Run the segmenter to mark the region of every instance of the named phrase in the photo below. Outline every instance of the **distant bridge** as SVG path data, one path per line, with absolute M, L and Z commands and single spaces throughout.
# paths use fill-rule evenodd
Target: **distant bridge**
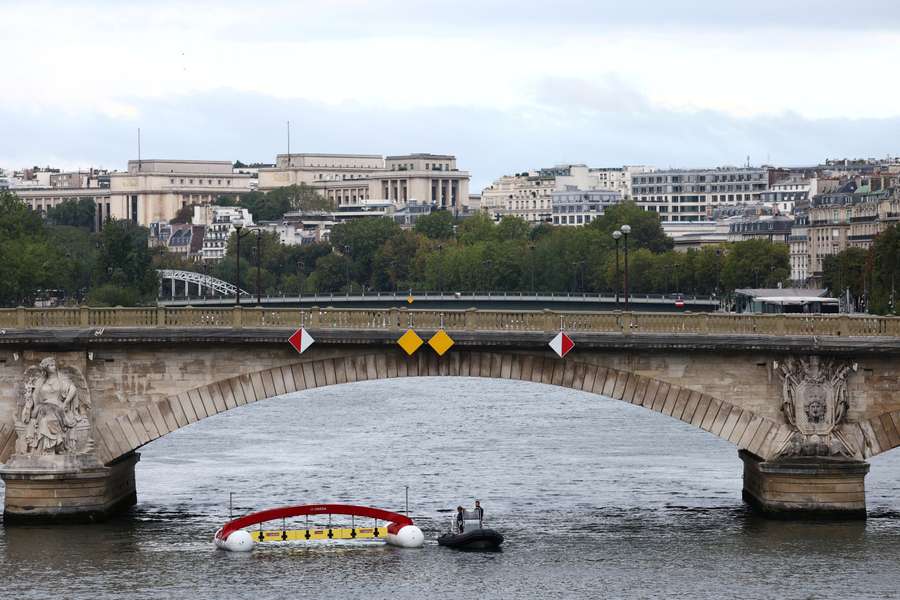
M 206 274 L 182 270 L 162 269 L 157 271 L 160 283 L 158 298 L 163 298 L 167 295 L 173 299 L 180 297 L 191 297 L 191 285 L 196 293 L 193 297 L 223 296 L 230 297 L 233 304 L 237 286 Z M 249 296 L 248 292 L 241 290 L 241 296 Z
M 265 296 L 261 298 L 261 306 L 276 308 L 301 307 L 335 307 L 380 309 L 406 306 L 417 308 L 457 310 L 468 308 L 516 310 L 550 309 L 557 310 L 602 310 L 625 309 L 624 296 L 607 293 L 481 292 L 393 291 L 344 294 L 339 293 L 299 295 Z M 630 294 L 629 305 L 641 311 L 670 311 L 681 310 L 699 312 L 715 311 L 719 306 L 719 300 L 713 296 L 670 294 Z M 231 296 L 171 296 L 161 295 L 158 304 L 169 307 L 227 307 L 236 303 L 232 292 Z M 680 298 L 682 306 L 676 307 L 675 303 Z M 255 297 L 251 296 L 250 303 L 255 303 Z
M 900 445 L 900 318 L 841 315 L 742 315 L 718 313 L 681 313 L 496 310 L 338 309 L 203 307 L 0 309 L 0 444 L 6 520 L 102 516 L 135 502 L 134 466 L 140 446 L 190 424 L 246 404 L 310 388 L 368 380 L 426 376 L 490 377 L 565 387 L 627 402 L 668 416 L 736 445 L 744 462 L 744 494 L 748 500 L 771 512 L 865 516 L 865 460 Z M 425 342 L 442 329 L 455 341 L 445 353 L 423 344 L 409 356 L 397 343 L 409 328 Z M 301 325 L 317 341 L 300 356 L 286 340 Z M 571 335 L 576 348 L 563 359 L 547 346 L 561 330 Z

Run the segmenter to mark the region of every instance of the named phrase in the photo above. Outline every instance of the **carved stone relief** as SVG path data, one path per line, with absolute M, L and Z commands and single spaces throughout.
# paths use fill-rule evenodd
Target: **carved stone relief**
M 92 453 L 94 445 L 91 436 L 91 402 L 87 383 L 82 373 L 75 367 L 57 365 L 55 358 L 47 356 L 37 365 L 28 368 L 24 375 L 15 418 L 17 435 L 16 450 L 17 457 L 41 457 L 65 455 L 70 456 Z
M 849 407 L 849 398 L 847 390 L 847 378 L 856 366 L 845 362 L 812 356 L 807 358 L 790 358 L 783 362 L 773 364 L 782 382 L 782 410 L 787 422 L 796 430 L 779 451 L 777 456 L 829 456 L 861 458 L 861 453 L 856 447 L 841 431 L 839 426 L 845 422 Z

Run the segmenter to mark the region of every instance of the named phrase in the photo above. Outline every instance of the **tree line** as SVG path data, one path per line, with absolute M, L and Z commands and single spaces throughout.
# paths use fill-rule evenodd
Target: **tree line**
M 737 288 L 787 286 L 791 282 L 788 245 L 754 239 L 677 253 L 655 215 L 627 202 L 610 208 L 587 226 L 576 228 L 540 224 L 534 228 L 520 218 L 505 217 L 498 224 L 482 213 L 462 220 L 443 210 L 419 218 L 413 230 L 404 229 L 388 218 L 364 218 L 335 225 L 327 242 L 286 247 L 273 232 L 246 233 L 240 247 L 241 288 L 255 294 L 258 273 L 261 293 L 270 295 L 390 291 L 612 293 L 622 289 L 626 240 L 620 239 L 618 269 L 613 233 L 626 223 L 632 228 L 627 238 L 629 291 L 639 293 L 729 296 Z M 59 204 L 45 221 L 11 193 L 1 193 L 0 208 L 0 302 L 4 305 L 31 304 L 53 293 L 70 301 L 102 305 L 153 304 L 158 287 L 155 268 L 175 268 L 203 272 L 232 283 L 237 280 L 236 235 L 229 238 L 225 260 L 202 265 L 160 248 L 149 248 L 147 228 L 116 220 L 105 223 L 100 232 L 91 232 L 87 206 Z M 847 288 L 854 297 L 867 298 L 871 312 L 897 313 L 892 291 L 900 282 L 900 234 L 895 226 L 880 235 L 870 250 L 852 249 L 825 259 L 825 284 L 835 296 Z M 274 195 L 274 191 L 249 200 L 255 210 L 281 211 L 284 204 L 305 210 L 330 208 L 321 199 L 296 189 Z

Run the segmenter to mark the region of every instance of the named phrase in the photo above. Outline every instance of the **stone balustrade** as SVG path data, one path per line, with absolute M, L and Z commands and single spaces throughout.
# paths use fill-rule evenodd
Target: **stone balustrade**
M 285 308 L 236 307 L 232 308 L 160 307 L 123 308 L 20 308 L 0 310 L 0 330 L 112 328 L 293 328 L 298 327 L 358 330 L 445 329 L 449 331 L 491 331 L 546 332 L 562 330 L 573 332 L 637 334 L 645 333 L 664 334 L 880 337 L 900 337 L 900 318 L 865 315 L 824 314 L 772 315 L 717 313 L 599 312 L 502 310 L 424 310 L 401 308 L 379 309 Z

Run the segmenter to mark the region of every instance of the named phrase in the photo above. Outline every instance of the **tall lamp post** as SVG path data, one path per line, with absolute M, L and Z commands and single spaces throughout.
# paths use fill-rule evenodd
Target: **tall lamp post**
M 260 229 L 256 229 L 256 253 L 257 271 L 256 276 L 257 306 L 261 305 L 261 236 L 262 232 Z
M 349 297 L 351 284 L 350 281 L 350 253 L 352 249 L 350 245 L 345 245 L 343 248 L 346 261 L 346 276 L 347 294 Z
M 619 241 L 622 236 L 621 231 L 615 230 L 612 234 L 612 236 L 615 241 L 616 264 L 615 277 L 615 299 L 616 307 L 618 310 L 619 304 L 620 283 L 619 279 L 620 273 L 619 248 Z
M 626 223 L 619 228 L 623 236 L 624 258 L 624 301 L 625 311 L 629 311 L 629 295 L 628 272 L 628 245 L 627 240 L 632 228 Z
M 261 240 L 261 231 L 257 228 L 247 227 L 248 231 L 242 232 L 245 227 L 243 219 L 239 218 L 231 222 L 236 230 L 236 293 L 235 304 L 240 307 L 240 294 L 241 290 L 240 277 L 240 242 L 243 237 L 250 235 L 251 231 L 256 231 L 257 237 L 257 304 L 261 304 L 261 291 L 260 284 L 261 274 L 260 270 L 261 258 L 261 248 L 260 244 Z

